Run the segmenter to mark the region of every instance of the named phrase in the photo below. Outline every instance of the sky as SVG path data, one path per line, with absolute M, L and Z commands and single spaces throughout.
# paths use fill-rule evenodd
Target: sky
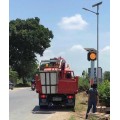
M 97 49 L 97 16 L 93 13 L 84 10 L 81 8 L 86 8 L 96 12 L 97 8 L 96 7 L 92 7 L 92 5 L 101 1 L 97 0 L 63 0 L 29 0 L 10 0 L 9 3 L 9 20 L 14 20 L 18 18 L 23 19 L 38 17 L 40 18 L 40 23 L 50 30 L 52 30 L 54 37 L 51 42 L 51 47 L 45 50 L 43 57 L 37 56 L 38 61 L 49 59 L 55 57 L 59 57 L 59 56 L 63 57 L 70 66 L 70 67 L 73 71 L 74 69 L 75 75 L 81 75 L 83 70 L 87 71 L 90 66 L 91 62 L 87 60 L 87 52 L 83 49 L 86 48 L 92 48 Z M 106 71 L 110 71 L 110 1 L 108 0 L 102 0 L 102 3 L 99 8 L 99 67 L 102 67 L 103 72 Z M 96 66 L 96 61 L 95 63 L 95 68 Z

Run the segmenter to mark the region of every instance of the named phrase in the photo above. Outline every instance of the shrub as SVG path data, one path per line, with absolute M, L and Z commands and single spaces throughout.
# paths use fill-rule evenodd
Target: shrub
M 12 70 L 12 68 L 9 68 L 9 80 L 15 84 L 17 84 L 18 74 L 16 71 Z
M 89 89 L 90 85 L 89 86 L 89 81 L 87 79 L 79 78 L 79 82 L 78 83 L 80 92 L 81 91 L 85 91 Z
M 107 80 L 104 81 L 104 82 L 98 85 L 98 89 L 100 102 L 105 104 L 106 106 L 110 106 L 110 82 Z
M 110 71 L 105 71 L 103 75 L 104 75 L 104 80 L 109 80 L 110 82 Z
M 16 87 L 30 87 L 30 85 L 28 84 L 24 84 L 20 83 L 15 86 Z

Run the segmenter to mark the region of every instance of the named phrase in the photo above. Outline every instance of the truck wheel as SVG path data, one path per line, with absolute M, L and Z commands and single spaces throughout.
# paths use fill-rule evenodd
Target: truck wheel
M 75 111 L 75 106 L 74 106 L 71 108 L 74 113 Z
M 48 105 L 40 105 L 41 102 L 39 97 L 39 105 L 40 109 L 48 108 Z
M 75 111 L 75 106 L 67 106 L 68 109 L 73 111 L 74 113 Z

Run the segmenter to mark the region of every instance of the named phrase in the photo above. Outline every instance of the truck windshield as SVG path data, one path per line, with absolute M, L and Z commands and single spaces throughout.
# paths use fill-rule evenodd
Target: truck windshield
M 59 66 L 59 62 L 61 61 L 58 60 L 43 60 L 45 61 L 41 61 L 40 66 L 40 70 L 44 70 L 44 68 L 49 68 L 58 67 Z
M 72 71 L 66 71 L 66 75 L 64 76 L 68 79 L 70 79 L 74 78 L 74 72 Z

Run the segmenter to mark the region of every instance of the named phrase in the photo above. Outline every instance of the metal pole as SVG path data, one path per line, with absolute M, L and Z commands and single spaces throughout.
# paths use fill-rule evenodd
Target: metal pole
M 99 62 L 99 12 L 98 14 L 99 8 L 99 4 L 97 7 L 97 84 L 99 84 L 98 72 Z
M 98 72 L 99 64 L 99 11 L 98 13 L 99 9 L 99 5 L 103 4 L 101 3 L 103 2 L 98 2 L 100 3 L 97 3 L 93 5 L 92 6 L 92 7 L 96 7 L 97 5 L 97 13 L 88 9 L 84 8 L 83 9 L 91 12 L 96 14 L 97 16 L 97 84 L 99 84 Z
M 93 84 L 94 82 L 94 61 L 91 61 L 91 71 L 90 80 L 90 84 Z

